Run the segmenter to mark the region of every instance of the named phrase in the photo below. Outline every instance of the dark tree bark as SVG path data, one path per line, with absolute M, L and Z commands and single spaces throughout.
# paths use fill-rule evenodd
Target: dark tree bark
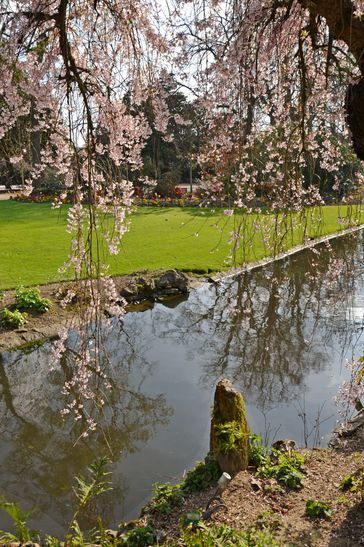
M 41 163 L 41 135 L 40 131 L 36 129 L 37 124 L 35 107 L 33 99 L 31 105 L 31 126 L 32 130 L 31 135 L 31 148 L 32 166 L 34 167 Z
M 346 106 L 347 122 L 352 135 L 353 147 L 358 157 L 364 161 L 364 21 L 354 16 L 355 8 L 352 0 L 299 0 L 301 5 L 309 10 L 312 16 L 322 17 L 326 20 L 332 39 L 339 40 L 345 42 L 349 50 L 356 60 L 359 68 L 363 76 L 358 83 L 350 85 L 347 92 Z

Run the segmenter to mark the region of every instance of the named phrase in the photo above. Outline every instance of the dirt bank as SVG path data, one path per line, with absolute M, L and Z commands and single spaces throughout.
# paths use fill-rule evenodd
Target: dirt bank
M 40 343 L 48 339 L 57 338 L 61 330 L 77 323 L 83 308 L 82 299 L 82 285 L 77 286 L 73 283 L 55 283 L 40 287 L 41 296 L 49 298 L 52 302 L 52 307 L 50 311 L 44 314 L 33 312 L 28 312 L 27 323 L 22 327 L 15 329 L 5 328 L 0 322 L 0 351 L 7 351 L 31 344 Z M 117 291 L 121 298 L 127 301 L 127 311 L 153 306 L 154 302 L 163 302 L 167 303 L 172 299 L 185 298 L 191 287 L 197 286 L 199 282 L 186 274 L 175 270 L 154 272 L 144 272 L 127 276 L 123 276 L 114 278 Z M 4 291 L 0 305 L 0 309 L 5 307 L 11 310 L 15 310 L 15 290 Z M 62 305 L 64 297 L 69 289 L 79 295 L 74 298 L 70 304 L 66 306 Z
M 208 526 L 216 526 L 227 525 L 235 530 L 244 531 L 249 529 L 260 530 L 267 530 L 277 543 L 263 542 L 258 545 L 334 547 L 356 547 L 364 544 L 364 503 L 360 491 L 343 491 L 341 485 L 344 477 L 364 468 L 364 428 L 362 427 L 349 438 L 343 438 L 334 448 L 303 450 L 298 451 L 305 457 L 304 472 L 304 486 L 298 490 L 292 490 L 283 487 L 271 479 L 257 477 L 255 469 L 251 468 L 236 475 L 219 498 L 210 505 L 211 515 L 204 523 Z M 152 526 L 157 532 L 158 538 L 170 538 L 173 545 L 184 545 L 180 538 L 181 531 L 180 524 L 182 516 L 197 510 L 204 511 L 216 488 L 211 489 L 186 497 L 182 507 L 167 516 L 154 513 L 143 517 L 142 524 Z M 306 503 L 308 499 L 324 501 L 330 506 L 332 513 L 331 518 L 313 518 L 306 515 Z

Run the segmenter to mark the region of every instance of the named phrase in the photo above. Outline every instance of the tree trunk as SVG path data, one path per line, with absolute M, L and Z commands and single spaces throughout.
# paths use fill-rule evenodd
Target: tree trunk
M 234 388 L 229 380 L 223 379 L 217 383 L 215 394 L 213 413 L 211 424 L 210 439 L 210 454 L 219 464 L 223 471 L 233 475 L 247 468 L 249 460 L 249 430 L 246 417 L 245 406 L 244 400 L 241 394 Z
M 31 135 L 31 148 L 32 166 L 34 167 L 40 164 L 41 160 L 41 134 L 39 130 L 35 129 L 37 125 L 35 106 L 35 102 L 32 98 L 31 105 L 31 126 L 32 130 Z
M 351 0 L 298 0 L 303 7 L 308 9 L 313 16 L 319 16 L 325 19 L 332 37 L 336 40 L 340 40 L 346 43 L 350 52 L 354 57 L 363 76 L 364 76 L 364 20 L 355 16 L 355 12 L 356 8 Z M 364 160 L 364 77 L 355 84 L 350 85 L 347 92 L 346 106 L 347 120 L 348 125 L 352 134 L 353 147 L 359 159 Z
M 325 19 L 332 37 L 336 40 L 344 41 L 347 45 L 350 51 L 356 59 L 363 75 L 364 75 L 364 21 L 355 16 L 356 9 L 352 0 L 298 0 L 303 7 L 308 9 L 313 16 L 319 16 Z

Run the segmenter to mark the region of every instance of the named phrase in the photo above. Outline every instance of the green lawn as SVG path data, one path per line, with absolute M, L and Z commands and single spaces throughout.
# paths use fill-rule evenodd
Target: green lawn
M 132 215 L 131 229 L 124 239 L 122 251 L 118 257 L 110 259 L 111 274 L 123 274 L 145 269 L 150 270 L 172 268 L 200 272 L 214 271 L 227 269 L 230 265 L 225 262 L 230 247 L 229 240 L 234 223 L 245 223 L 245 239 L 240 247 L 245 249 L 245 259 L 250 261 L 259 259 L 269 254 L 268 248 L 263 245 L 262 231 L 271 232 L 274 227 L 274 218 L 269 215 L 256 215 L 228 217 L 224 216 L 221 211 L 214 212 L 197 208 L 182 209 L 176 208 L 142 208 Z M 67 277 L 58 273 L 58 268 L 66 259 L 69 248 L 70 236 L 65 232 L 67 207 L 65 206 L 59 210 L 52 210 L 50 204 L 34 204 L 0 200 L 0 289 L 11 288 L 21 285 L 34 285 L 57 281 Z M 348 212 L 347 207 L 330 206 L 324 208 L 324 223 L 318 226 L 310 222 L 309 235 L 314 237 L 334 232 L 344 227 L 336 222 L 339 217 L 345 217 Z M 285 248 L 300 242 L 302 229 L 295 228 L 293 236 L 284 237 L 282 233 L 277 237 L 283 239 Z

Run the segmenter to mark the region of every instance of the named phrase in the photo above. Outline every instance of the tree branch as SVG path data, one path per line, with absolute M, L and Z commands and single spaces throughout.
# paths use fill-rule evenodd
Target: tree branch
M 331 34 L 334 39 L 344 41 L 355 58 L 362 73 L 364 76 L 364 21 L 355 16 L 355 12 L 356 8 L 351 0 L 298 0 L 302 7 L 308 9 L 311 15 L 323 17 L 328 25 Z

